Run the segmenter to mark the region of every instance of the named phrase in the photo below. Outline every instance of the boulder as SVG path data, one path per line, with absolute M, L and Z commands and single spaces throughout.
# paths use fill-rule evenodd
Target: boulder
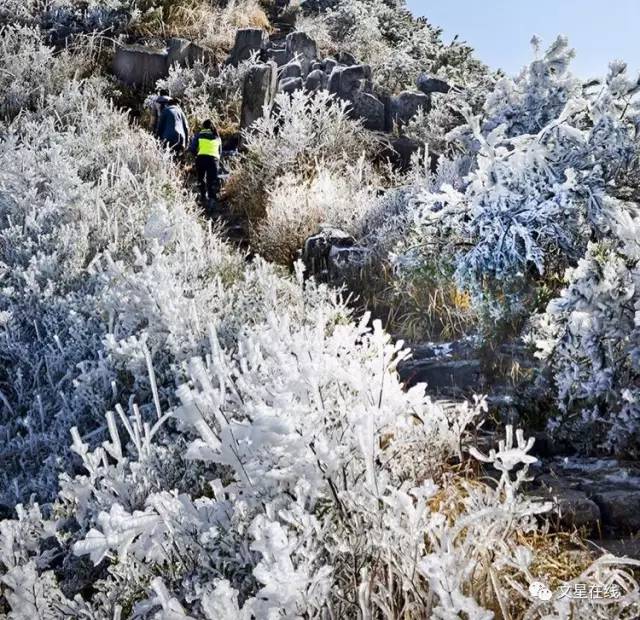
M 345 277 L 355 271 L 359 270 L 367 264 L 369 259 L 369 251 L 358 244 L 356 240 L 349 234 L 337 229 L 326 229 L 308 238 L 305 242 L 302 253 L 302 257 L 305 267 L 305 275 L 314 276 L 321 281 L 330 281 Z
M 421 108 L 425 113 L 430 110 L 431 104 L 431 99 L 427 94 L 410 91 L 404 91 L 398 95 L 390 98 L 390 109 L 392 122 L 400 126 L 406 125 L 418 112 Z
M 423 360 L 408 360 L 399 365 L 398 370 L 401 379 L 409 386 L 413 386 L 419 383 L 426 383 L 430 391 L 453 393 L 466 393 L 477 392 L 482 386 L 481 362 L 477 359 L 461 360 L 441 360 L 436 358 Z
M 298 90 L 302 90 L 304 86 L 303 78 L 299 77 L 291 77 L 280 80 L 278 87 L 278 91 L 291 94 Z
M 327 75 L 331 74 L 334 68 L 338 66 L 338 62 L 334 59 L 330 58 L 326 58 L 328 59 L 323 60 L 321 64 L 323 69 Z
M 274 48 L 268 49 L 266 55 L 268 60 L 272 60 L 276 63 L 279 68 L 286 65 L 288 61 L 288 55 L 286 49 Z
M 170 67 L 176 64 L 185 67 L 191 67 L 195 62 L 213 60 L 213 54 L 208 50 L 188 40 L 180 38 L 171 38 L 168 42 L 168 63 Z
M 629 537 L 631 538 L 613 539 L 603 539 L 599 538 L 595 540 L 587 541 L 596 549 L 600 549 L 610 553 L 618 557 L 626 557 L 637 560 L 640 560 L 640 542 L 637 538 Z
M 604 491 L 597 493 L 593 496 L 593 500 L 599 507 L 604 525 L 614 530 L 626 533 L 637 533 L 640 529 L 640 491 L 636 490 L 614 489 L 609 491 Z
M 350 111 L 351 115 L 358 119 L 362 119 L 365 128 L 374 131 L 384 131 L 385 125 L 385 111 L 384 104 L 372 94 L 362 92 L 355 95 Z
M 409 169 L 413 155 L 424 148 L 424 144 L 417 140 L 404 136 L 391 136 L 386 142 L 381 154 L 385 158 L 389 159 L 396 168 L 404 172 Z
M 313 70 L 307 77 L 305 84 L 305 89 L 310 92 L 320 90 L 326 87 L 328 79 L 326 73 L 321 70 Z
M 421 74 L 418 78 L 416 84 L 418 89 L 425 94 L 438 93 L 447 94 L 451 89 L 450 85 L 446 82 L 440 79 L 431 77 L 427 74 Z
M 226 63 L 236 66 L 245 60 L 249 59 L 253 53 L 258 52 L 265 46 L 267 40 L 267 36 L 264 30 L 256 28 L 246 28 L 237 30 L 233 49 L 232 49 Z
M 277 66 L 273 61 L 255 65 L 250 68 L 245 78 L 243 88 L 243 97 L 241 115 L 241 127 L 246 128 L 253 124 L 257 119 L 262 117 L 264 108 L 270 109 L 273 103 L 277 87 Z
M 289 60 L 297 59 L 301 63 L 303 77 L 307 76 L 311 69 L 311 65 L 317 60 L 317 46 L 315 41 L 304 32 L 300 31 L 295 31 L 286 36 L 286 49 Z
M 294 78 L 298 78 L 302 77 L 302 68 L 299 62 L 291 62 L 284 66 L 283 66 L 280 72 L 280 79 Z
M 341 66 L 335 66 L 329 78 L 329 90 L 344 100 L 354 101 L 358 93 L 370 91 L 371 81 L 371 68 L 367 65 L 355 65 L 347 67 Z
M 130 86 L 153 86 L 157 80 L 167 77 L 169 72 L 168 50 L 137 45 L 118 45 L 115 54 L 112 67 L 114 75 L 123 83 Z
M 598 531 L 601 517 L 600 509 L 594 501 L 587 497 L 586 493 L 580 490 L 564 487 L 560 483 L 553 488 L 544 490 L 540 493 L 533 493 L 543 499 L 552 502 L 552 512 L 558 519 L 561 526 L 568 528 L 586 528 L 591 532 Z

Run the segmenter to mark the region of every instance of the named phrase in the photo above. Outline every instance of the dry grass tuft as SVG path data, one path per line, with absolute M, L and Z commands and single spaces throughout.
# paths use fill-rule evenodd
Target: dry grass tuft
M 208 2 L 201 0 L 190 0 L 186 2 L 173 2 L 166 12 L 166 28 L 169 35 L 189 38 L 211 49 L 227 51 L 233 46 L 236 30 L 243 28 L 253 27 L 271 31 L 271 26 L 269 20 L 265 12 L 257 0 L 230 0 L 226 6 L 222 7 L 213 6 Z

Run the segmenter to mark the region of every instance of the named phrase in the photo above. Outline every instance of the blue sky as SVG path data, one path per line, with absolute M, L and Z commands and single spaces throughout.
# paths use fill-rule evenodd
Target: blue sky
M 442 28 L 447 42 L 456 34 L 475 48 L 478 57 L 493 68 L 501 68 L 510 74 L 517 73 L 531 58 L 530 38 L 535 33 L 548 44 L 559 34 L 568 35 L 571 46 L 577 51 L 572 70 L 583 78 L 599 76 L 605 73 L 610 59 L 624 59 L 635 73 L 640 67 L 640 0 L 407 0 L 408 7 L 417 15 L 425 15 L 433 24 Z

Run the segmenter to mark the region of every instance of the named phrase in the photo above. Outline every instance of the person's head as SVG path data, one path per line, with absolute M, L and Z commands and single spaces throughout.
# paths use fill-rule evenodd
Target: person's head
M 161 88 L 160 90 L 159 88 L 158 94 L 159 96 L 168 97 L 170 96 L 170 94 L 169 90 L 165 88 Z
M 210 119 L 208 119 L 203 122 L 203 129 L 211 131 L 214 135 L 216 138 L 219 135 L 217 130 L 213 123 Z

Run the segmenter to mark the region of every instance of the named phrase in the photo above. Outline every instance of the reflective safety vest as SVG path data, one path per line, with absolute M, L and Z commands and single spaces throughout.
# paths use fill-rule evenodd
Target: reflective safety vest
M 220 159 L 220 156 L 222 143 L 219 138 L 214 138 L 213 133 L 204 131 L 199 133 L 197 143 L 197 149 L 196 154 L 199 156 L 211 156 Z

